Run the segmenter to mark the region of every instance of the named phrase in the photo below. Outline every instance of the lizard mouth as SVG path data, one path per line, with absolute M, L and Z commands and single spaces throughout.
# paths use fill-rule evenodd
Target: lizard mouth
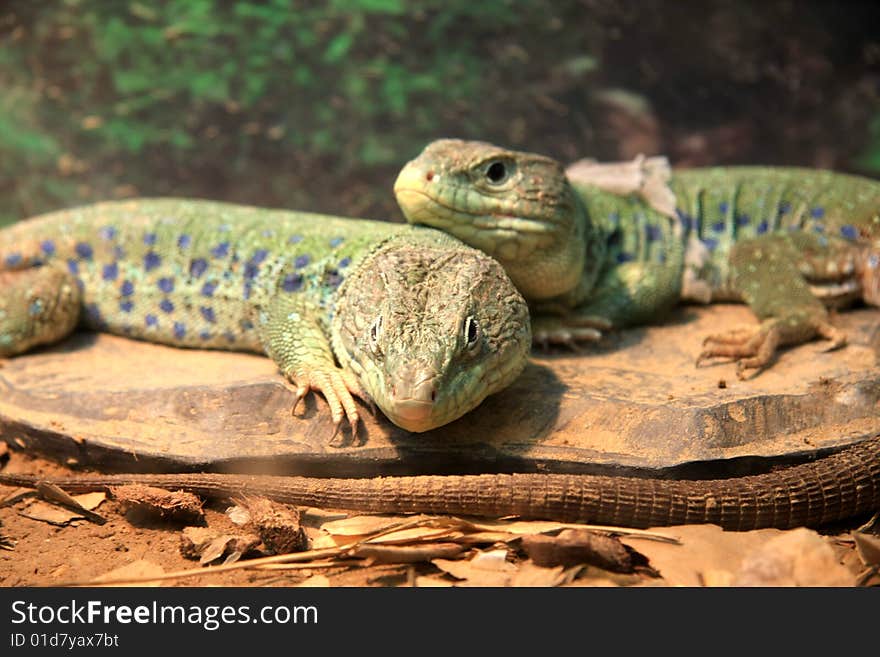
M 395 424 L 410 431 L 420 432 L 433 428 L 432 417 L 434 407 L 434 403 L 429 401 L 423 401 L 412 399 L 394 400 L 388 414 L 393 420 Z
M 408 370 L 394 379 L 388 401 L 386 413 L 393 422 L 404 429 L 417 432 L 426 431 L 439 425 L 435 416 L 437 393 L 437 375 L 428 372 L 417 370 Z

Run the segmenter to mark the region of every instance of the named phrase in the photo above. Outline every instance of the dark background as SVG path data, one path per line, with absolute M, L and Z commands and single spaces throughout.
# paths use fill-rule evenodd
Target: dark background
M 533 2 L 455 0 L 414 2 L 399 0 L 296 1 L 150 0 L 0 0 L 0 223 L 67 206 L 134 195 L 194 196 L 375 218 L 400 219 L 390 188 L 398 168 L 431 139 L 446 136 L 477 138 L 570 160 L 587 155 L 607 160 L 665 152 L 678 167 L 722 163 L 770 163 L 828 167 L 880 177 L 880 2 L 813 0 L 565 0 Z

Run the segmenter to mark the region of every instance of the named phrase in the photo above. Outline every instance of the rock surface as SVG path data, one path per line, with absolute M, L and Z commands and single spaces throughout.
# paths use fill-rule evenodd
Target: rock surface
M 857 441 L 880 432 L 880 373 L 876 310 L 864 309 L 840 314 L 834 321 L 849 333 L 848 347 L 825 353 L 821 341 L 784 351 L 773 368 L 748 381 L 738 381 L 733 364 L 693 367 L 704 335 L 733 325 L 755 321 L 745 306 L 680 307 L 664 324 L 614 333 L 581 353 L 537 351 L 525 373 L 515 384 L 456 422 L 424 434 L 411 434 L 365 412 L 363 440 L 341 448 L 329 447 L 330 421 L 323 399 L 308 397 L 303 417 L 290 416 L 292 393 L 283 385 L 270 360 L 256 355 L 174 349 L 107 335 L 79 334 L 56 347 L 6 361 L 0 372 L 0 436 L 12 445 L 45 453 L 69 463 L 135 470 L 212 468 L 325 475 L 407 474 L 507 470 L 625 472 L 629 470 L 679 472 L 697 462 L 715 462 L 706 467 L 738 472 L 752 467 L 756 461 L 727 459 L 804 454 Z

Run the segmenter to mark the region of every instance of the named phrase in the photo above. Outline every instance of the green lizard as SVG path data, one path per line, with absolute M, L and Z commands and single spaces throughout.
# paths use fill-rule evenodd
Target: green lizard
M 770 365 L 779 346 L 797 344 L 820 336 L 829 340 L 831 349 L 843 345 L 846 337 L 830 323 L 827 306 L 839 307 L 859 299 L 880 306 L 880 183 L 855 176 L 798 168 L 744 167 L 702 169 L 674 172 L 669 183 L 675 201 L 667 215 L 639 197 L 612 192 L 582 179 L 569 179 L 560 163 L 544 156 L 507 150 L 482 142 L 438 139 L 404 167 L 394 185 L 397 198 L 408 222 L 440 228 L 499 260 L 530 305 L 535 342 L 569 342 L 598 339 L 604 329 L 649 322 L 681 299 L 699 301 L 746 301 L 761 323 L 708 336 L 697 362 L 718 356 L 735 360 L 740 377 Z
M 439 231 L 403 225 L 190 200 L 158 199 L 112 202 L 48 214 L 0 230 L 0 358 L 62 339 L 82 321 L 91 328 L 176 346 L 266 352 L 295 386 L 293 408 L 310 391 L 321 391 L 330 406 L 336 434 L 345 416 L 355 436 L 359 417 L 354 397 L 375 402 L 394 424 L 417 433 L 450 422 L 477 406 L 486 396 L 507 386 L 524 368 L 531 339 L 527 306 L 496 261 Z

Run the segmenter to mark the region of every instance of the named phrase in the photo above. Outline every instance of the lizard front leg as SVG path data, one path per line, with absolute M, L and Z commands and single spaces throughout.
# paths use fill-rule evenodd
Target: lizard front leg
M 354 396 L 369 404 L 373 403 L 352 372 L 341 368 L 335 362 L 327 332 L 320 319 L 322 310 L 314 304 L 301 298 L 277 297 L 265 307 L 257 308 L 257 327 L 261 342 L 268 356 L 274 360 L 282 373 L 296 387 L 292 410 L 294 414 L 300 401 L 311 391 L 317 391 L 323 394 L 329 406 L 334 427 L 330 440 L 333 445 L 344 418 L 349 422 L 352 437 L 357 435 L 359 415 Z
M 81 291 L 73 276 L 48 266 L 21 270 L 0 272 L 0 357 L 7 357 L 22 353 L 34 347 L 59 341 L 73 331 L 79 319 L 81 307 Z
M 731 251 L 731 289 L 740 294 L 762 322 L 756 326 L 738 328 L 708 336 L 704 342 L 704 349 L 697 360 L 697 365 L 708 358 L 723 357 L 737 360 L 737 375 L 745 379 L 749 370 L 757 372 L 771 364 L 778 347 L 799 344 L 819 336 L 830 340 L 829 350 L 845 345 L 846 337 L 840 330 L 831 325 L 826 308 L 814 295 L 802 274 L 803 266 L 798 266 L 805 253 L 810 253 L 812 271 L 818 271 L 817 259 L 824 250 L 830 256 L 839 257 L 839 248 L 833 249 L 822 236 L 790 235 L 772 235 L 743 241 L 735 245 Z
M 586 298 L 579 301 L 584 295 L 577 291 L 569 299 L 561 298 L 554 302 L 531 305 L 533 341 L 535 345 L 558 344 L 575 345 L 579 342 L 600 340 L 603 331 L 651 321 L 674 306 L 679 301 L 681 269 L 657 262 L 632 262 L 615 266 L 605 273 Z

